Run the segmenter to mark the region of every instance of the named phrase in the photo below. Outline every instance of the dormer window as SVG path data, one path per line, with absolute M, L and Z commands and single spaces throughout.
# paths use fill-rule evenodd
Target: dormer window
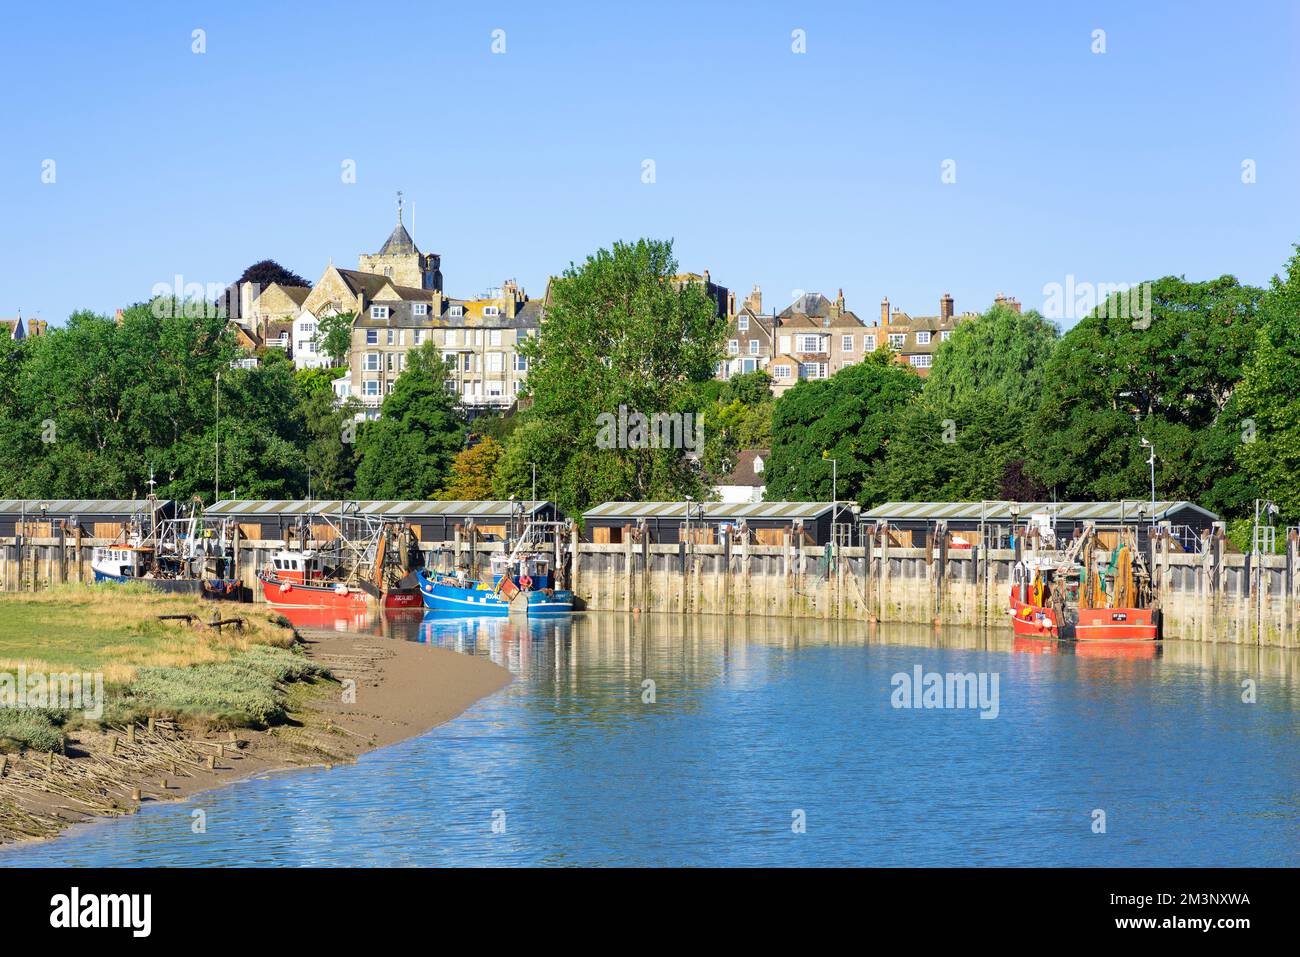
M 463 306 L 459 305 L 452 305 L 449 309 L 449 316 L 455 318 L 459 318 L 463 316 Z
M 383 320 L 389 318 L 389 307 L 378 305 L 372 305 L 370 309 L 370 318 L 378 320 Z
M 415 303 L 413 306 L 413 315 L 418 316 L 428 316 L 428 303 Z
M 483 311 L 484 317 L 495 317 L 499 316 L 500 311 L 498 307 L 494 306 L 486 306 Z
M 928 331 L 918 331 L 916 334 L 916 339 L 917 343 L 922 345 L 929 344 L 931 340 L 931 333 Z

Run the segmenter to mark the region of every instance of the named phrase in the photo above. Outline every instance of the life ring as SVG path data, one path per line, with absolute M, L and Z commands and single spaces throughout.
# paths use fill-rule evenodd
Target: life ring
M 341 583 L 339 583 L 334 586 L 334 593 L 341 595 L 346 595 L 348 592 L 348 585 Z
M 525 575 L 519 579 L 519 584 L 522 589 L 527 590 L 531 589 L 533 582 L 532 577 Z
M 279 589 L 281 593 L 286 593 L 291 590 L 292 586 L 289 582 L 282 582 Z

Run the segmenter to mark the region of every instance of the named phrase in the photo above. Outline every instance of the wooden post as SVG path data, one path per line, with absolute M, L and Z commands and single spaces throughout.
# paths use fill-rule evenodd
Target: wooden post
M 879 599 L 879 606 L 878 621 L 886 621 L 891 580 L 891 572 L 889 556 L 890 542 L 890 535 L 888 526 L 886 522 L 881 522 L 879 528 L 881 543 L 881 549 Z
M 634 560 L 632 535 L 624 534 L 624 571 L 623 594 L 623 608 L 625 612 L 631 611 L 633 604 L 632 599 L 633 589 L 632 585 L 633 577 L 633 564 Z
M 579 586 L 580 552 L 580 544 L 578 527 L 575 522 L 571 528 L 571 547 L 569 588 L 576 594 Z

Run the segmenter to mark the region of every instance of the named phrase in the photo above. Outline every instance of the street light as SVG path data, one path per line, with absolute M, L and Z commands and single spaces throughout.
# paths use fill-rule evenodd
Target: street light
M 1154 444 L 1145 438 L 1140 438 L 1141 446 L 1150 449 L 1150 454 L 1147 460 L 1150 467 L 1151 509 L 1151 520 L 1154 525 L 1156 513 L 1156 495 L 1154 467 L 1156 459 Z

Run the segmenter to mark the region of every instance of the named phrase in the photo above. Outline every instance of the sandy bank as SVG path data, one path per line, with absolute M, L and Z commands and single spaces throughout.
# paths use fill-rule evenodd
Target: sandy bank
M 106 732 L 81 730 L 69 734 L 67 755 L 8 755 L 0 788 L 0 843 L 53 837 L 68 825 L 96 817 L 133 813 L 142 803 L 183 798 L 270 770 L 345 763 L 370 750 L 418 735 L 462 713 L 477 700 L 510 682 L 509 672 L 488 660 L 422 644 L 361 634 L 302 630 L 307 655 L 330 669 L 343 687 L 328 681 L 295 690 L 290 723 L 262 731 L 204 732 L 165 721 L 136 728 L 132 739 L 117 729 Z

